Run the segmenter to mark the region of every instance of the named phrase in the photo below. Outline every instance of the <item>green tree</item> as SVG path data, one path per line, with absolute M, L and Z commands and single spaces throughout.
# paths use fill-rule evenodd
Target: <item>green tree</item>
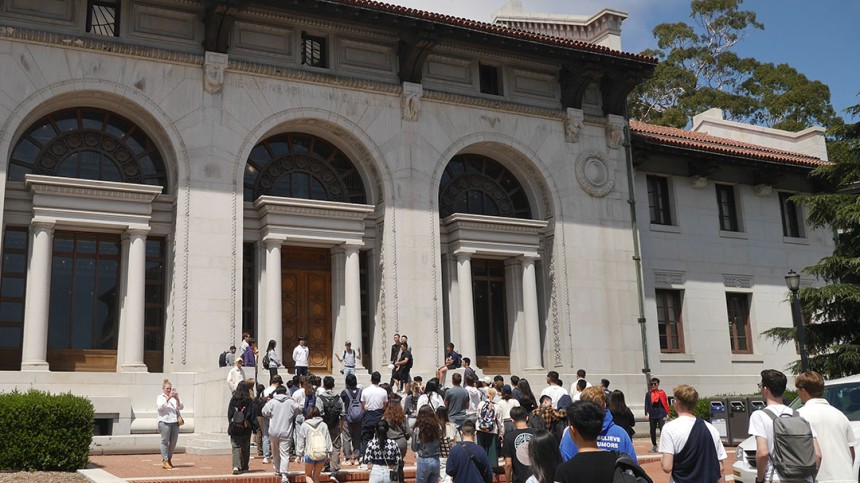
M 804 272 L 826 283 L 823 287 L 801 289 L 799 293 L 803 314 L 813 322 L 805 326 L 806 341 L 810 355 L 809 367 L 831 378 L 860 373 L 860 122 L 836 125 L 832 130 L 833 140 L 828 143 L 828 156 L 833 163 L 820 166 L 812 172 L 812 176 L 830 188 L 818 194 L 798 195 L 791 198 L 806 207 L 808 224 L 813 227 L 834 229 L 836 243 L 833 254 L 804 269 Z M 768 330 L 764 334 L 782 344 L 795 341 L 796 329 L 780 327 Z M 847 110 L 854 117 L 860 116 L 860 103 Z M 792 367 L 795 372 L 799 372 L 801 363 L 797 362 Z
M 742 0 L 691 0 L 691 23 L 678 22 L 657 25 L 653 30 L 658 49 L 641 52 L 661 60 L 652 78 L 641 84 L 631 93 L 630 104 L 631 117 L 652 123 L 678 127 L 686 127 L 693 115 L 715 107 L 722 109 L 728 119 L 791 130 L 800 130 L 814 124 L 829 126 L 838 119 L 830 103 L 829 89 L 819 81 L 811 81 L 788 65 L 762 63 L 752 58 L 741 58 L 733 49 L 750 31 L 765 29 L 753 12 L 741 9 Z

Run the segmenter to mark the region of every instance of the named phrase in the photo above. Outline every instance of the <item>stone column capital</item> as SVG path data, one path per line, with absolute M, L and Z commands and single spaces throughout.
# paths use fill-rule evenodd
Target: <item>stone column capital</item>
M 150 227 L 130 227 L 122 233 L 122 239 L 129 239 L 133 240 L 146 237 L 150 231 Z
M 270 248 L 281 247 L 285 241 L 277 238 L 263 238 L 262 242 L 265 248 L 269 249 Z
M 53 234 L 56 226 L 55 222 L 51 221 L 43 220 L 33 220 L 30 225 L 30 233 L 33 234 L 37 233 L 46 232 L 49 234 Z

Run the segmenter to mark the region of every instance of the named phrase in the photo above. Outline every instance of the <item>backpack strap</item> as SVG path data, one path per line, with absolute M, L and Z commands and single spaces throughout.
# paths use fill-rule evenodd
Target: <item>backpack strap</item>
M 481 474 L 482 479 L 484 479 L 485 471 L 487 467 L 483 462 L 479 463 L 477 459 L 470 449 L 467 443 L 465 443 L 462 445 L 464 449 L 468 454 L 471 461 L 479 471 Z M 491 476 L 492 474 L 492 468 L 489 469 Z

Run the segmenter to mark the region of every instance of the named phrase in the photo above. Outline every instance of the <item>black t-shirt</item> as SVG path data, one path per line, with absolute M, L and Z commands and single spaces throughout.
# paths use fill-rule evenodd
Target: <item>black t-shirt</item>
M 512 480 L 516 483 L 524 483 L 532 474 L 530 466 L 525 463 L 529 461 L 528 455 L 529 447 L 529 443 L 533 436 L 536 430 L 531 427 L 526 429 L 516 429 L 505 434 L 503 444 L 503 457 L 512 459 Z
M 556 470 L 554 481 L 561 483 L 612 483 L 617 455 L 609 451 L 585 452 L 580 451 L 570 460 L 562 464 Z

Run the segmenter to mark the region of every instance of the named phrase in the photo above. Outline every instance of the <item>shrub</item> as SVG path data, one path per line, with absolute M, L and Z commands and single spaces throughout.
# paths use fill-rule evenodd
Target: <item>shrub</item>
M 68 393 L 64 394 L 54 394 L 33 390 L 23 393 L 17 391 L 0 395 L 0 425 L 3 429 L 5 444 L 0 449 L 0 470 L 29 471 L 74 471 L 83 467 L 87 464 L 94 423 L 94 408 L 88 399 Z

